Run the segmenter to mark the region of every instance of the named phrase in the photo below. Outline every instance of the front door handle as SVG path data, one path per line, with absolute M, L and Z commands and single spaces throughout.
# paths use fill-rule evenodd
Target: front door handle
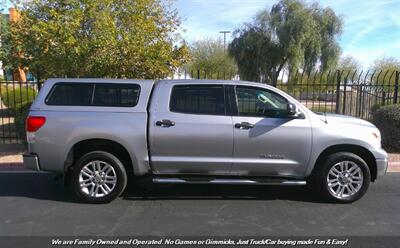
M 237 123 L 235 124 L 235 128 L 242 129 L 249 129 L 254 128 L 254 124 L 253 124 L 246 122 L 240 122 L 242 123 Z
M 166 127 L 170 127 L 175 125 L 175 122 L 174 122 L 170 120 L 164 119 L 166 120 L 161 120 L 156 122 L 156 126 Z

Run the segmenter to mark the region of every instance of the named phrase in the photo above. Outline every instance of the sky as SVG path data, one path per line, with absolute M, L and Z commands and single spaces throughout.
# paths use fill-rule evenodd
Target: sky
M 318 1 L 306 0 L 306 3 L 318 2 L 323 7 L 330 7 L 339 15 L 344 19 L 344 31 L 339 40 L 342 50 L 342 56 L 351 56 L 358 60 L 364 68 L 368 68 L 376 59 L 384 57 L 394 57 L 400 60 L 400 0 L 322 0 Z M 182 20 L 183 37 L 190 42 L 207 38 L 223 38 L 219 31 L 233 31 L 238 28 L 245 22 L 250 22 L 256 13 L 265 8 L 269 9 L 279 0 L 175 0 L 174 6 L 177 10 Z M 231 40 L 231 34 L 226 39 Z
M 400 60 L 400 0 L 322 0 L 320 1 L 306 1 L 306 3 L 318 2 L 323 7 L 329 7 L 333 9 L 337 15 L 340 15 L 344 21 L 344 30 L 339 40 L 342 50 L 342 56 L 354 56 L 364 68 L 368 68 L 376 59 L 383 57 L 394 57 Z M 182 36 L 190 42 L 206 38 L 222 38 L 221 30 L 233 31 L 241 26 L 245 22 L 251 21 L 255 14 L 264 8 L 271 9 L 271 6 L 277 2 L 277 0 L 176 0 L 175 5 L 183 21 L 182 25 L 185 32 Z

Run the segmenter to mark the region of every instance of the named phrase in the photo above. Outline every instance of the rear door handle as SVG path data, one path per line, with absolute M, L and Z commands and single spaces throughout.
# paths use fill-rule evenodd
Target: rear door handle
M 237 123 L 235 124 L 235 128 L 242 129 L 249 129 L 254 128 L 254 124 L 253 124 L 246 122 L 240 122 L 242 123 Z
M 175 125 L 175 122 L 174 122 L 170 120 L 164 119 L 166 120 L 161 120 L 156 122 L 156 126 L 166 127 L 170 127 Z

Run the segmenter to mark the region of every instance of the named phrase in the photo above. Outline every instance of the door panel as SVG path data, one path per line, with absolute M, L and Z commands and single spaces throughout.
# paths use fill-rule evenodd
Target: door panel
M 301 177 L 304 175 L 311 151 L 311 126 L 308 118 L 299 118 L 297 119 L 285 117 L 285 98 L 274 92 L 263 89 L 251 87 L 237 87 L 236 91 L 238 107 L 238 115 L 251 115 L 249 116 L 233 116 L 233 122 L 235 126 L 234 131 L 234 149 L 232 174 L 237 175 L 268 176 L 295 177 Z
M 153 142 L 151 147 L 152 155 L 152 166 L 157 173 L 166 174 L 229 174 L 231 167 L 233 136 L 233 127 L 231 117 L 223 116 L 189 115 L 174 113 L 164 116 L 159 114 L 159 119 L 168 118 L 174 121 L 175 125 L 171 127 L 162 127 L 156 126 L 153 122 Z
M 233 117 L 233 123 L 247 122 L 255 126 L 249 129 L 241 129 L 235 128 L 234 133 L 234 152 L 232 173 L 238 175 L 271 176 L 281 176 L 296 177 L 304 174 L 311 150 L 311 128 L 307 119 L 287 119 L 271 118 L 249 117 Z
M 171 108 L 160 106 L 155 112 L 151 114 L 150 127 L 151 140 L 150 138 L 151 158 L 152 168 L 156 174 L 187 174 L 210 175 L 225 175 L 230 173 L 232 164 L 233 142 L 233 128 L 232 117 L 225 115 L 224 90 L 222 86 L 217 87 L 217 92 L 209 88 L 214 86 L 203 86 L 196 89 L 181 88 L 179 84 L 176 92 L 171 94 L 174 97 L 169 104 Z M 172 85 L 165 89 L 165 91 L 171 91 Z M 199 114 L 195 114 L 191 112 L 199 112 Z M 214 115 L 208 114 L 211 112 L 216 114 Z M 163 121 L 157 125 L 157 121 Z M 166 122 L 169 125 L 161 125 Z M 174 125 L 170 125 L 172 121 Z M 164 102 L 161 98 L 160 101 Z

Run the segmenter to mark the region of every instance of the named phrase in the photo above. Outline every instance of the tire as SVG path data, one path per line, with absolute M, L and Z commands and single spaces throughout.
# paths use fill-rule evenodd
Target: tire
M 78 160 L 74 164 L 71 181 L 71 185 L 74 192 L 80 201 L 94 204 L 107 203 L 115 199 L 122 194 L 127 184 L 127 175 L 123 165 L 117 157 L 107 152 L 101 151 L 94 151 L 84 155 Z
M 328 156 L 318 165 L 313 175 L 313 181 L 316 191 L 324 198 L 330 202 L 343 203 L 351 203 L 361 198 L 366 192 L 369 186 L 371 180 L 371 176 L 369 168 L 365 161 L 360 157 L 352 153 L 346 152 L 338 152 L 340 153 L 335 153 Z

